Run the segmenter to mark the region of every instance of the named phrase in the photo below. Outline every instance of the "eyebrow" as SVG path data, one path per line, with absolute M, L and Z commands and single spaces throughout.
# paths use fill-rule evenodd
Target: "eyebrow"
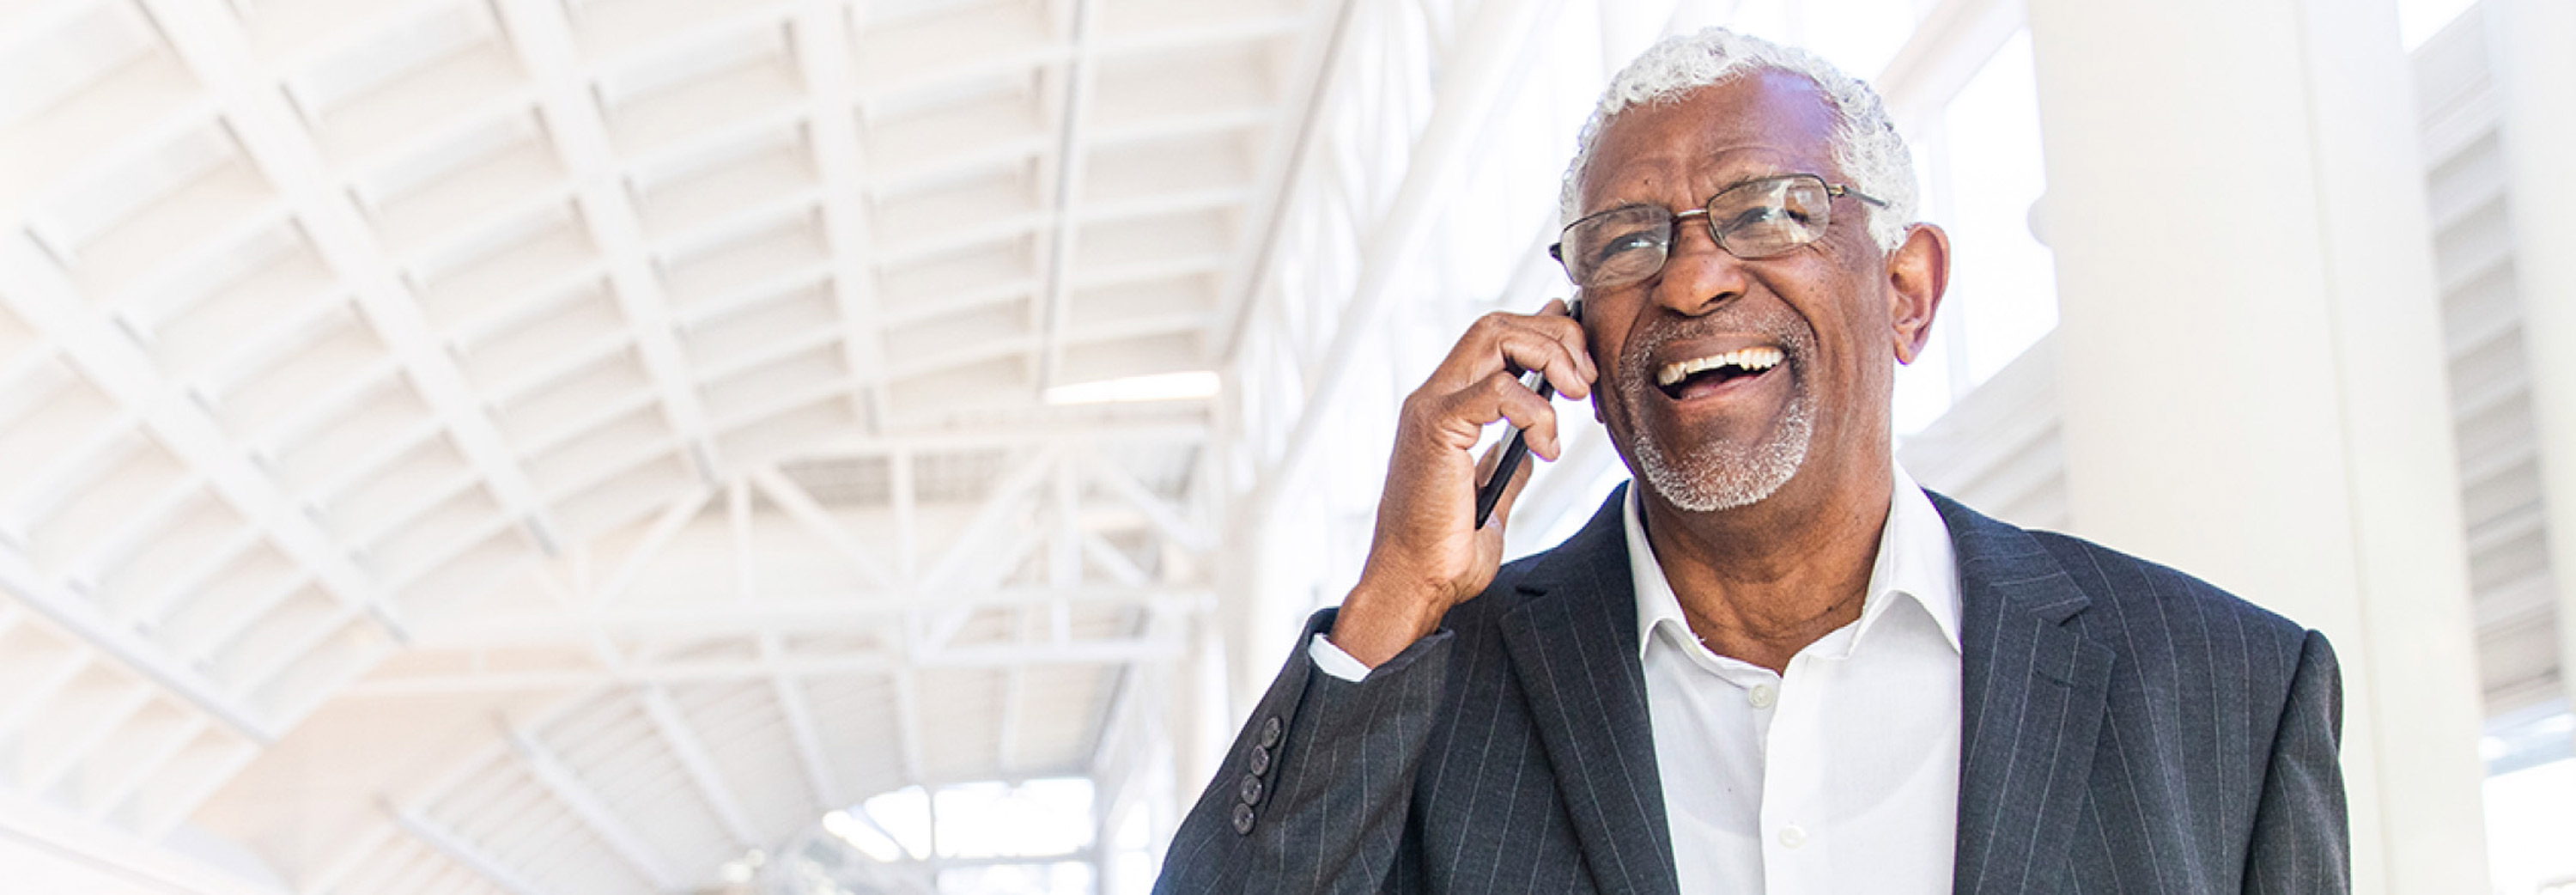
M 1740 178 L 1727 183 L 1708 195 L 1713 197 L 1744 186 L 1763 181 L 1780 179 L 1805 175 L 1809 172 L 1782 170 L 1776 170 L 1771 172 Z
M 1804 175 L 1811 172 L 1781 170 L 1775 170 L 1770 172 L 1743 177 L 1727 182 L 1701 200 L 1694 208 L 1704 207 L 1707 201 L 1734 189 L 1754 183 Z M 1593 210 L 1578 212 L 1575 221 L 1625 209 L 1650 207 L 1665 208 L 1658 202 L 1638 200 L 1622 202 Z

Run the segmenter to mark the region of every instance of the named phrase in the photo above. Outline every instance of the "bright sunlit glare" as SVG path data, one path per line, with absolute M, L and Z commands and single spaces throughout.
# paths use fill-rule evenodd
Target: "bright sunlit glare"
M 1186 371 L 1130 377 L 1061 386 L 1047 390 L 1045 400 L 1051 404 L 1059 405 L 1154 401 L 1205 398 L 1217 394 L 1222 384 L 1219 375 L 1212 371 Z

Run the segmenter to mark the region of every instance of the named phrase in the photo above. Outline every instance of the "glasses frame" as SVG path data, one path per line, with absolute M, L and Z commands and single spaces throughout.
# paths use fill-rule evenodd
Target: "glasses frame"
M 1744 255 L 1727 245 L 1725 233 L 1719 231 L 1712 208 L 1719 199 L 1735 191 L 1762 184 L 1806 180 L 1820 184 L 1828 198 L 1827 218 L 1818 236 L 1833 223 L 1829 212 L 1831 199 L 1849 196 L 1881 210 L 1890 207 L 1887 201 L 1854 190 L 1848 184 L 1829 182 L 1820 174 L 1802 172 L 1756 178 L 1733 184 L 1713 194 L 1699 206 L 1682 212 L 1670 213 L 1663 242 L 1664 263 L 1669 263 L 1672 249 L 1684 220 L 1695 217 L 1702 219 L 1712 239 L 1722 250 L 1742 260 L 1756 260 L 1778 256 L 1801 246 L 1812 244 L 1814 239 L 1796 243 L 1779 252 L 1753 256 Z M 1550 245 L 1548 253 L 1566 272 L 1571 281 L 1575 273 L 1562 256 L 1564 238 L 1575 228 L 1598 218 L 1642 207 L 1663 210 L 1658 206 L 1641 204 L 1614 207 L 1578 218 L 1561 229 L 1558 241 Z M 1651 279 L 1662 270 L 1661 263 L 1654 272 L 1639 280 Z M 1593 288 L 1577 282 L 1579 288 Z

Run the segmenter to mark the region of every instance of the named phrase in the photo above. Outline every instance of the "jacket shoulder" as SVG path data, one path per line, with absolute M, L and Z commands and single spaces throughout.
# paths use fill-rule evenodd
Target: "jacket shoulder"
M 2289 644 L 2293 650 L 2306 637 L 2307 627 L 2255 604 L 2192 574 L 2067 534 L 2041 530 L 2027 532 L 2098 605 L 2125 617 L 2220 617 L 2234 622 L 2250 635 Z

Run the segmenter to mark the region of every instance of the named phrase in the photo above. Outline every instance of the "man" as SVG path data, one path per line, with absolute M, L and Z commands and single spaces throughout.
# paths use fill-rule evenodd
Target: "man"
M 1368 563 L 1339 610 L 1320 613 L 1172 844 L 1158 892 L 1549 892 L 1553 893 L 2338 892 L 2348 889 L 2336 664 L 2324 638 L 2177 572 L 2060 535 L 2022 531 L 1920 490 L 1892 461 L 1889 411 L 1893 367 L 1921 351 L 1947 280 L 1948 237 L 1910 219 L 1914 191 L 1907 152 L 1869 89 L 1802 52 L 1715 30 L 1661 43 L 1617 76 L 1586 129 L 1568 176 L 1561 258 L 1579 291 L 1579 323 L 1562 307 L 1480 320 L 1405 405 Z M 1516 480 L 1491 525 L 1476 527 L 1472 494 L 1484 472 L 1469 454 L 1483 425 L 1508 418 L 1543 458 L 1558 453 L 1553 408 L 1514 376 L 1538 370 L 1569 400 L 1589 399 L 1636 478 L 1561 547 L 1496 569 Z

